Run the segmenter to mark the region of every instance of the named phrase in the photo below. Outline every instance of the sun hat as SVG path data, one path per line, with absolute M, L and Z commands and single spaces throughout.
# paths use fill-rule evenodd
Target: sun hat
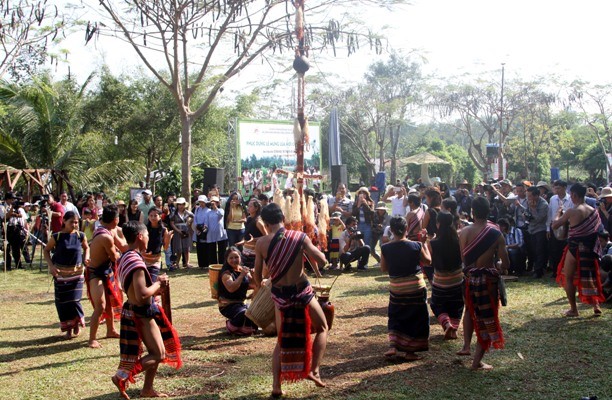
M 206 202 L 204 203 L 208 202 L 208 198 L 204 195 L 199 195 L 197 201 L 198 202 Z
M 379 201 L 376 206 L 375 210 L 382 210 L 386 211 L 387 209 L 386 205 L 384 201 Z
M 186 204 L 186 199 L 184 197 L 180 197 L 175 200 L 175 204 Z
M 610 187 L 604 187 L 603 189 L 602 187 L 601 193 L 599 196 L 599 198 L 603 198 L 612 197 L 612 188 Z

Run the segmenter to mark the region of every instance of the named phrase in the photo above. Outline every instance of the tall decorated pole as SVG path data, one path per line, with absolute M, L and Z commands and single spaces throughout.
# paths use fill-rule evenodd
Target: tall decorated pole
M 302 197 L 304 180 L 304 148 L 309 144 L 308 129 L 308 122 L 305 113 L 305 73 L 309 70 L 308 53 L 304 31 L 304 6 L 305 0 L 295 0 L 293 3 L 296 9 L 296 21 L 295 32 L 298 43 L 295 52 L 295 58 L 293 63 L 293 67 L 297 73 L 297 118 L 294 124 L 294 136 L 297 160 L 296 166 L 297 190 Z

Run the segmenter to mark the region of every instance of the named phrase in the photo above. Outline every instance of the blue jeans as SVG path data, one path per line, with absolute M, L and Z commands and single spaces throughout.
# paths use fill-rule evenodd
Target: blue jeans
M 238 230 L 231 229 L 227 229 L 226 232 L 227 232 L 228 240 L 228 247 L 234 246 L 235 244 L 236 243 L 242 241 L 242 240 L 244 236 L 244 229 Z
M 364 246 L 358 247 L 354 250 L 355 251 L 342 253 L 340 256 L 340 260 L 343 265 L 347 266 L 353 261 L 358 260 L 358 268 L 363 268 L 367 267 L 367 265 L 370 253 L 370 247 L 367 245 Z
M 362 232 L 364 237 L 363 236 L 363 240 L 366 245 L 370 245 L 372 240 L 372 231 L 371 226 L 369 223 L 361 222 L 358 225 L 358 230 Z
M 172 257 L 172 249 L 170 244 L 166 250 L 165 248 L 164 254 L 165 252 L 165 257 L 166 267 L 170 268 L 169 267 L 172 265 L 171 255 Z

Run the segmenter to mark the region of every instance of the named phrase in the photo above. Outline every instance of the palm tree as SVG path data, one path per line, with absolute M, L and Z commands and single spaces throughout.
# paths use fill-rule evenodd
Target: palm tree
M 0 83 L 0 100 L 5 112 L 0 122 L 0 157 L 6 165 L 16 169 L 33 168 L 50 169 L 60 173 L 67 172 L 73 185 L 83 189 L 92 185 L 101 186 L 118 183 L 135 178 L 143 169 L 133 160 L 107 161 L 103 159 L 105 145 L 110 145 L 112 138 L 92 132 L 85 132 L 82 113 L 86 100 L 85 91 L 92 78 L 92 74 L 80 87 L 71 79 L 55 82 L 47 74 L 33 78 L 32 83 L 22 86 Z

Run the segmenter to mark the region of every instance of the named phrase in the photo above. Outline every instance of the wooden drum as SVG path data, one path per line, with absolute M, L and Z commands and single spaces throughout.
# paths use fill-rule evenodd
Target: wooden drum
M 211 296 L 214 299 L 218 299 L 218 293 L 219 277 L 221 270 L 223 266 L 222 264 L 210 264 L 209 267 L 209 280 L 210 284 Z

